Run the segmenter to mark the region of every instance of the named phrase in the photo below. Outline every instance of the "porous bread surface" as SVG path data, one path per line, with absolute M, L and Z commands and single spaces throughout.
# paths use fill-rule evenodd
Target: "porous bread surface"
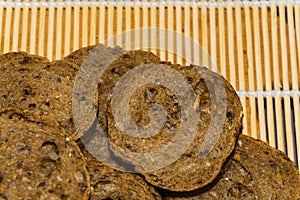
M 188 191 L 197 189 L 203 187 L 211 182 L 216 178 L 225 162 L 233 149 L 240 131 L 242 115 L 242 106 L 238 96 L 230 84 L 224 78 L 217 74 L 212 72 L 206 68 L 199 68 L 198 72 L 195 66 L 187 66 L 183 67 L 176 65 L 169 66 L 184 76 L 199 97 L 196 100 L 200 110 L 199 125 L 196 135 L 192 143 L 182 155 L 174 162 L 160 169 L 149 172 L 143 172 L 143 169 L 135 169 L 142 173 L 147 181 L 156 186 L 162 188 L 172 191 Z M 125 133 L 117 129 L 111 108 L 109 109 L 108 120 L 108 134 L 110 141 L 118 147 L 113 149 L 113 152 L 119 157 L 129 162 L 135 161 L 135 157 L 118 150 L 118 148 L 137 153 L 144 153 L 159 150 L 162 146 L 172 142 L 172 138 L 176 134 L 179 126 L 180 114 L 181 110 L 175 95 L 169 89 L 153 84 L 142 86 L 131 98 L 130 103 L 131 110 L 130 114 L 133 120 L 140 125 L 146 124 L 149 120 L 149 108 L 155 103 L 165 106 L 167 113 L 167 119 L 162 131 L 149 138 L 138 138 Z M 218 110 L 226 109 L 226 114 L 225 121 L 216 125 L 221 125 L 221 132 L 219 138 L 216 142 L 211 151 L 206 155 L 204 159 L 199 157 L 204 138 L 211 124 L 211 106 L 214 106 Z M 222 105 L 219 101 L 215 105 L 211 105 L 210 95 L 207 84 L 213 94 L 217 91 L 217 87 L 224 87 L 226 95 L 226 100 L 218 99 L 225 102 L 226 108 L 217 108 Z M 216 119 L 222 119 L 217 113 Z M 201 76 L 205 75 L 206 81 Z M 201 152 L 209 151 L 205 149 Z
M 85 162 L 77 144 L 70 139 L 64 129 L 60 127 L 58 123 L 49 117 L 43 116 L 36 116 L 31 113 L 8 108 L 0 110 L 0 162 L 2 163 L 0 166 L 0 199 L 67 199 L 71 200 L 76 199 L 88 199 L 90 191 L 90 181 Z
M 137 174 L 128 172 L 126 172 L 126 169 L 120 167 L 117 163 L 117 161 L 111 158 L 106 162 L 97 159 L 97 154 L 103 152 L 99 152 L 95 149 L 87 149 L 81 141 L 78 141 L 78 144 L 87 163 L 88 170 L 90 175 L 91 185 L 91 189 L 90 200 L 107 199 L 142 199 L 157 200 L 161 198 L 158 192 L 151 185 L 147 184 L 143 178 Z M 103 144 L 97 143 L 93 143 L 93 145 L 101 145 Z
M 244 135 L 240 135 L 239 139 L 232 158 L 229 161 L 225 170 L 225 171 L 215 183 L 205 190 L 197 192 L 193 195 L 189 194 L 177 194 L 177 197 L 165 197 L 166 200 L 197 200 L 203 199 L 212 200 L 223 199 L 230 200 L 243 199 L 247 200 L 262 199 L 277 199 L 296 200 L 300 198 L 300 176 L 298 170 L 293 162 L 282 152 L 259 140 Z
M 65 59 L 62 59 L 68 62 L 72 63 L 78 66 L 79 68 L 81 65 L 87 57 L 89 54 L 97 45 L 91 45 L 93 46 L 89 46 L 81 48 L 73 52 L 69 55 L 63 58 Z
M 50 62 L 46 59 L 41 57 L 30 55 L 22 52 L 20 53 L 8 53 L 0 56 L 0 84 L 1 86 L 0 91 L 1 95 L 0 100 L 0 108 L 13 107 L 26 111 L 30 111 L 36 115 L 43 115 L 50 116 L 56 119 L 64 129 L 65 128 L 73 139 L 77 139 L 80 136 L 76 131 L 72 116 L 72 97 L 73 87 L 77 72 L 79 68 L 75 65 L 61 60 Z M 95 108 L 97 105 L 95 101 Z
M 102 128 L 107 131 L 107 117 L 108 107 L 110 103 L 110 98 L 114 88 L 116 84 L 119 80 L 125 73 L 133 68 L 145 63 L 159 63 L 160 59 L 152 53 L 139 50 L 124 52 L 124 54 L 119 57 L 110 64 L 104 72 L 100 80 L 99 84 L 98 95 L 99 103 L 98 120 Z

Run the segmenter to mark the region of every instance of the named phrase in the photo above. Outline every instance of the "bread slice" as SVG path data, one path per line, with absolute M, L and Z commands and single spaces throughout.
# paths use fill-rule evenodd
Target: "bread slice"
M 16 200 L 27 199 L 88 199 L 90 191 L 90 181 L 89 176 L 84 159 L 77 144 L 70 139 L 64 129 L 60 127 L 58 123 L 50 118 L 45 116 L 36 116 L 31 113 L 8 108 L 0 110 L 0 163 L 0 199 L 12 199 Z
M 90 200 L 107 199 L 133 199 L 137 200 L 141 199 L 157 200 L 161 199 L 159 193 L 150 185 L 146 183 L 142 177 L 137 174 L 126 172 L 119 167 L 115 166 L 115 167 L 120 169 L 114 169 L 114 165 L 116 164 L 112 159 L 108 166 L 108 163 L 104 163 L 99 161 L 94 157 L 95 153 L 91 154 L 87 148 L 85 148 L 81 142 L 78 142 L 85 159 L 87 163 L 88 170 L 91 178 L 91 189 Z
M 300 198 L 300 176 L 298 170 L 293 162 L 282 152 L 274 148 L 263 142 L 244 135 L 240 135 L 239 139 L 235 150 L 233 156 L 229 161 L 225 171 L 216 182 L 204 190 L 196 192 L 193 194 L 172 194 L 176 197 L 165 197 L 165 199 L 183 200 L 218 199 L 234 200 L 239 199 L 247 200 L 260 199 L 278 199 L 295 200 Z
M 143 174 L 148 182 L 157 187 L 172 191 L 188 191 L 197 189 L 203 187 L 211 182 L 216 178 L 225 162 L 233 150 L 238 136 L 240 132 L 242 115 L 242 106 L 238 96 L 230 84 L 224 78 L 217 74 L 212 72 L 206 68 L 194 66 L 186 66 L 149 64 L 147 67 L 160 67 L 156 70 L 136 77 L 159 76 L 164 76 L 163 68 L 168 68 L 172 71 L 170 80 L 175 78 L 175 72 L 179 73 L 192 88 L 195 92 L 196 96 L 193 102 L 189 106 L 199 110 L 200 115 L 198 119 L 194 119 L 199 123 L 197 127 L 195 136 L 184 152 L 179 152 L 180 146 L 175 147 L 171 153 L 172 155 L 165 155 L 164 152 L 156 154 L 159 162 L 169 159 L 174 154 L 179 154 L 178 158 L 169 164 L 156 169 L 158 163 L 152 162 L 153 156 L 146 153 L 158 152 L 165 146 L 172 143 L 179 131 L 184 119 L 182 116 L 187 116 L 191 113 L 185 113 L 179 102 L 178 97 L 174 92 L 161 84 L 149 84 L 143 85 L 131 96 L 130 103 L 130 117 L 139 127 L 146 125 L 150 122 L 149 113 L 150 107 L 156 104 L 160 104 L 165 108 L 167 115 L 166 120 L 161 130 L 152 137 L 144 137 L 138 138 L 118 129 L 112 109 L 113 105 L 109 108 L 108 123 L 108 134 L 110 141 L 114 144 L 111 147 L 116 156 L 135 165 L 137 171 Z M 139 166 L 138 154 L 147 159 Z M 182 83 L 178 81 L 174 86 L 179 88 Z M 126 87 L 131 88 L 132 84 L 126 82 Z M 213 104 L 211 95 L 217 99 Z M 116 99 L 123 99 L 121 93 Z M 223 89 L 224 96 L 219 98 Z M 180 134 L 189 134 L 189 131 Z M 127 152 L 133 152 L 136 154 L 131 154 Z
M 44 58 L 23 53 L 9 53 L 0 56 L 0 82 L 1 86 L 0 91 L 1 95 L 0 100 L 0 108 L 13 107 L 26 111 L 30 111 L 36 115 L 45 115 L 55 118 L 63 128 L 65 128 L 72 138 L 76 140 L 80 136 L 76 131 L 72 116 L 72 95 L 74 83 L 79 67 L 73 64 L 61 60 L 50 62 Z M 93 106 L 97 107 L 96 101 Z

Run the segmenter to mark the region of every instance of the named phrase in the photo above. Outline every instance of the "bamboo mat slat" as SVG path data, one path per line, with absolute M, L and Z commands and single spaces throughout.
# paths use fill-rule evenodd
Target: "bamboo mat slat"
M 207 67 L 223 75 L 233 86 L 238 92 L 244 109 L 243 134 L 264 140 L 274 147 L 286 153 L 300 167 L 300 161 L 300 58 L 300 2 L 285 4 L 281 2 L 267 1 L 261 1 L 257 3 L 250 1 L 217 1 L 213 2 L 171 1 L 162 2 L 158 1 L 118 1 L 94 1 L 90 2 L 78 1 L 56 2 L 52 0 L 42 3 L 37 0 L 31 2 L 26 1 L 8 1 L 0 2 L 0 54 L 12 51 L 23 51 L 47 57 L 51 60 L 61 59 L 73 51 L 85 46 L 103 43 L 109 46 L 121 45 L 125 50 L 138 49 L 148 50 L 158 55 L 162 60 L 185 65 L 192 63 Z
M 239 89 L 242 90 L 246 90 L 245 85 L 245 79 L 244 60 L 243 41 L 242 33 L 243 29 L 242 24 L 241 18 L 242 20 L 241 11 L 241 7 L 238 5 L 236 5 L 235 8 L 236 12 L 235 19 L 236 28 L 237 44 L 237 52 L 238 64 L 237 64 L 239 83 Z M 243 128 L 244 126 L 243 133 L 246 135 L 248 135 L 247 119 L 249 117 L 246 115 L 244 115 L 243 122 Z M 246 106 L 246 99 L 245 95 L 240 97 L 243 108 L 247 107 Z
M 266 82 L 265 89 L 268 90 L 272 90 L 271 64 L 270 61 L 270 45 L 269 40 L 270 42 L 270 37 L 268 29 L 269 25 L 268 18 L 268 13 L 267 6 L 263 5 L 265 6 L 262 6 L 262 21 L 263 41 L 264 62 L 265 63 L 263 63 L 265 67 L 265 78 Z M 269 143 L 272 146 L 276 146 L 276 139 L 274 127 L 274 114 L 273 109 L 274 111 L 273 104 L 273 100 L 271 96 L 268 96 L 266 99 L 267 104 L 266 102 L 265 108 L 267 112 L 266 119 L 267 117 L 266 123 L 268 130 L 267 134 Z

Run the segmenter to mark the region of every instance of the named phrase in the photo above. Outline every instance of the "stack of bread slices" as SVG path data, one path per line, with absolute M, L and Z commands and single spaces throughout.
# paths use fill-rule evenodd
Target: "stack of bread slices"
M 285 199 L 295 200 L 300 199 L 300 176 L 297 167 L 284 153 L 271 147 L 263 142 L 241 134 L 243 110 L 238 96 L 232 86 L 220 75 L 211 71 L 204 67 L 175 65 L 161 61 L 155 54 L 139 50 L 127 52 L 118 47 L 112 48 L 99 45 L 80 49 L 61 60 L 51 62 L 46 58 L 32 55 L 22 52 L 14 52 L 0 55 L 0 200 L 37 199 L 88 199 L 92 200 L 103 199 L 266 199 Z M 93 129 L 81 129 L 80 125 L 93 127 L 94 122 L 90 120 L 82 122 L 79 126 L 75 123 L 72 105 L 74 101 L 74 85 L 82 66 L 92 55 L 97 55 L 100 60 L 108 59 L 107 54 L 116 57 L 106 68 L 99 79 L 92 106 L 96 111 L 96 119 L 109 143 L 95 140 Z M 127 115 L 139 128 L 151 124 L 151 109 L 156 105 L 161 105 L 165 111 L 165 120 L 160 129 L 150 137 L 136 137 L 127 133 L 118 123 L 115 114 L 119 110 L 112 106 L 112 94 L 122 77 L 130 77 L 130 72 L 138 67 L 139 78 L 143 78 L 143 74 L 157 76 L 157 80 L 140 86 L 132 92 L 129 102 L 129 110 Z M 182 131 L 183 123 L 189 124 L 189 110 L 180 105 L 182 98 L 169 87 L 165 86 L 161 77 L 174 80 L 181 75 L 194 93 L 193 105 L 189 105 L 199 114 L 193 121 L 197 123 L 192 139 L 180 154 L 181 148 L 174 148 L 172 153 L 178 156 L 173 161 L 159 167 L 154 166 L 150 156 L 143 165 L 138 165 L 136 154 L 146 155 L 150 152 L 158 152 L 165 146 L 174 143 L 174 138 Z M 91 152 L 91 148 L 86 147 L 87 140 L 97 150 L 99 146 L 106 146 L 105 155 L 100 151 Z M 133 79 L 126 82 L 124 90 L 136 87 Z M 182 87 L 182 83 L 178 82 L 172 86 L 179 92 Z M 115 94 L 117 103 L 121 102 L 123 95 Z M 162 161 L 169 156 L 159 155 Z M 148 71 L 152 69 L 161 68 L 161 71 Z M 175 73 L 163 74 L 170 71 Z M 218 97 L 223 91 L 223 96 Z M 123 152 L 134 152 L 129 154 Z

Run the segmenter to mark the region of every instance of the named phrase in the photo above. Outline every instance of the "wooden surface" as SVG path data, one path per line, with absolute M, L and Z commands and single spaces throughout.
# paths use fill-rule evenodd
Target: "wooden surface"
M 300 77 L 300 5 L 242 6 L 183 6 L 170 4 L 165 6 L 115 6 L 111 5 L 87 6 L 58 6 L 54 7 L 36 6 L 29 7 L 13 6 L 0 6 L 0 53 L 5 53 L 11 51 L 23 51 L 47 57 L 51 60 L 60 59 L 78 48 L 99 43 L 104 43 L 109 46 L 119 45 L 125 49 L 144 49 L 148 46 L 155 46 L 158 48 L 149 50 L 161 57 L 161 59 L 184 65 L 190 63 L 207 66 L 211 69 L 220 73 L 239 91 L 247 93 L 240 96 L 245 112 L 243 124 L 243 133 L 267 141 L 271 145 L 287 153 L 290 158 L 300 165 L 300 118 L 299 95 L 291 93 L 291 91 L 299 91 Z M 162 34 L 143 29 L 132 34 L 134 29 L 155 27 L 161 30 L 170 29 L 185 37 L 179 37 L 175 34 Z M 201 52 L 194 43 L 189 43 L 186 38 L 191 38 L 202 46 L 205 51 Z M 210 55 L 212 62 L 216 64 L 215 68 L 205 57 L 206 52 Z M 107 39 L 125 32 L 130 32 L 112 40 Z M 161 49 L 174 50 L 174 54 L 169 51 L 164 51 Z M 288 93 L 274 93 L 282 90 Z

